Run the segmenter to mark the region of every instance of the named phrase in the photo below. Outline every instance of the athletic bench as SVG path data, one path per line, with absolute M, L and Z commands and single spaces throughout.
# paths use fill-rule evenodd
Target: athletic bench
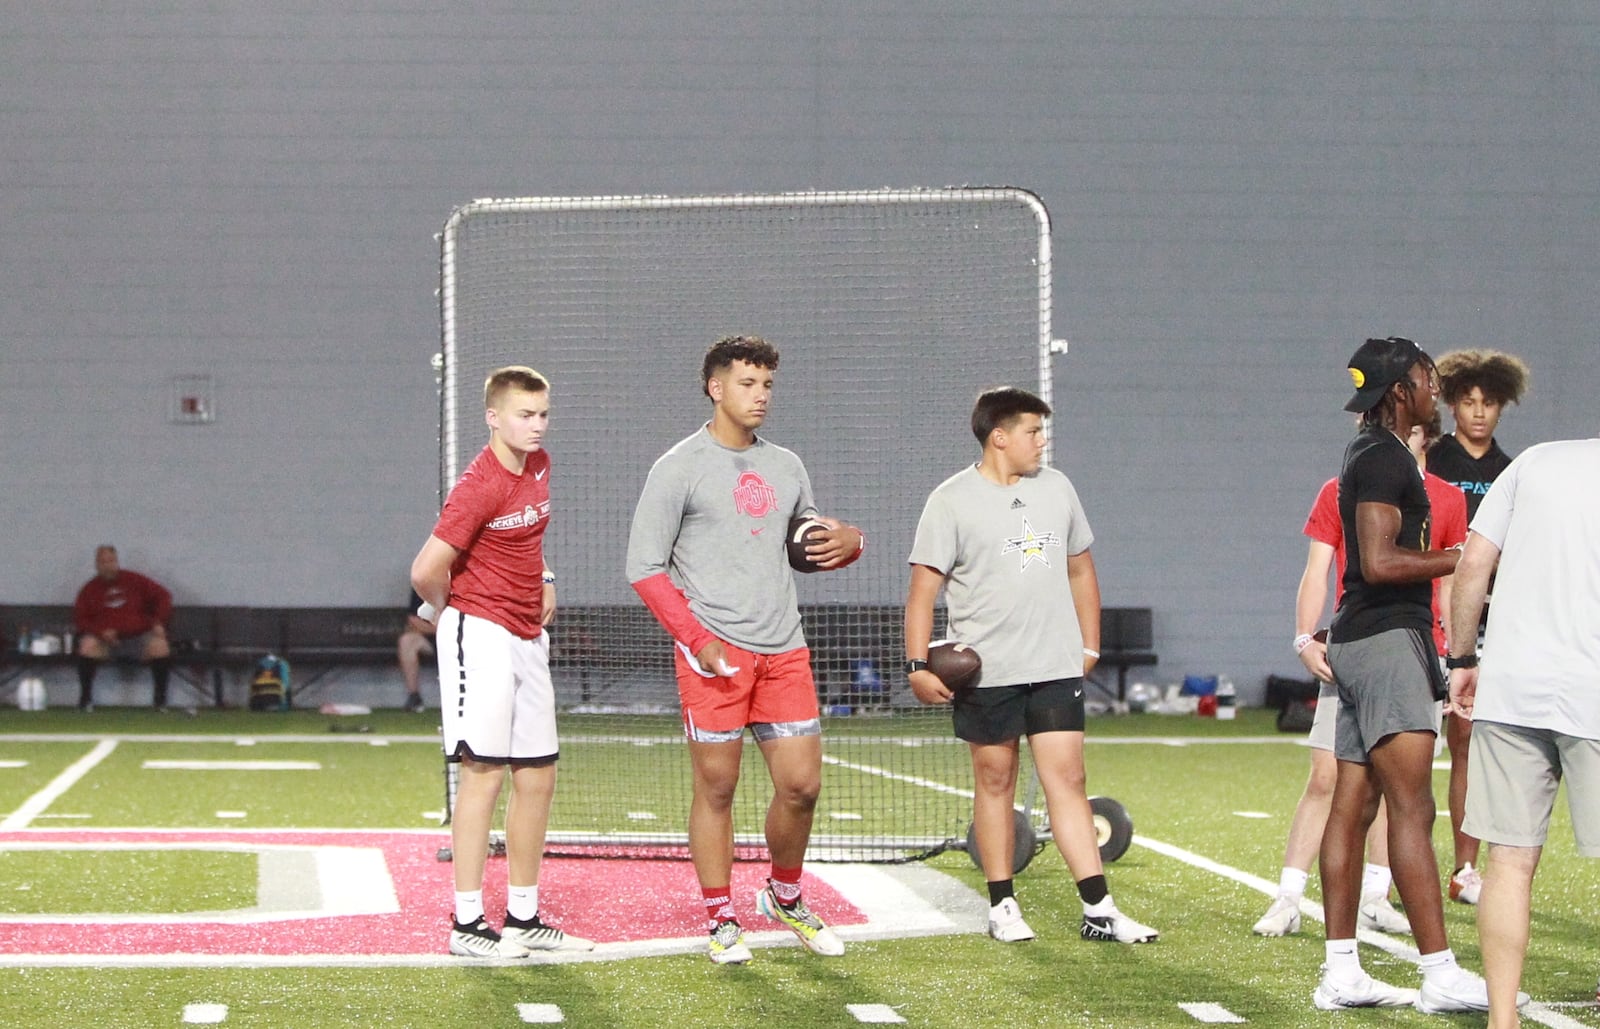
M 233 609 L 198 606 L 175 607 L 168 630 L 172 669 L 176 682 L 219 707 L 223 705 L 224 671 L 249 669 L 259 655 L 247 647 L 235 650 L 223 646 L 222 614 Z M 15 689 L 15 682 L 33 669 L 77 666 L 72 605 L 6 605 L 0 605 L 0 687 L 8 697 Z M 59 649 L 52 653 L 38 653 L 18 649 L 22 633 L 53 640 Z M 144 664 L 136 657 L 117 655 L 108 662 L 121 668 L 139 668 Z

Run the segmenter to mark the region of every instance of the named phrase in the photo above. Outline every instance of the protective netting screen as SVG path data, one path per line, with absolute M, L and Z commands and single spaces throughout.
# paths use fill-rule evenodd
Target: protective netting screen
M 810 860 L 893 859 L 930 853 L 964 837 L 971 814 L 971 770 L 966 747 L 952 737 L 947 710 L 919 708 L 900 675 L 907 554 L 928 491 L 978 456 L 968 423 L 973 399 L 987 385 L 1016 384 L 1048 393 L 1050 247 L 1047 217 L 1034 195 L 1013 189 L 951 190 L 676 198 L 559 198 L 473 202 L 452 214 L 442 238 L 441 490 L 445 492 L 486 443 L 481 390 L 488 371 L 506 364 L 529 364 L 551 379 L 552 417 L 546 442 L 553 464 L 547 556 L 558 577 L 558 614 L 551 632 L 553 674 L 561 710 L 561 772 L 551 824 L 551 850 L 622 853 L 684 846 L 690 795 L 689 763 L 678 718 L 670 642 L 627 584 L 623 564 L 635 502 L 653 461 L 711 415 L 698 376 L 706 347 L 728 333 L 759 333 L 782 352 L 764 435 L 805 460 L 821 511 L 862 526 L 869 540 L 864 558 L 844 571 L 796 577 L 824 719 L 824 782 Z M 756 856 L 771 790 L 758 750 L 748 738 L 734 819 L 742 855 Z

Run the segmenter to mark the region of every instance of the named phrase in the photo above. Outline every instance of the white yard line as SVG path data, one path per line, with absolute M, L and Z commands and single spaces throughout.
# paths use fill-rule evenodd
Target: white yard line
M 43 789 L 27 799 L 20 807 L 0 821 L 0 830 L 12 830 L 26 828 L 33 819 L 37 817 L 110 754 L 117 746 L 116 740 L 102 739 L 84 756 L 65 769 Z

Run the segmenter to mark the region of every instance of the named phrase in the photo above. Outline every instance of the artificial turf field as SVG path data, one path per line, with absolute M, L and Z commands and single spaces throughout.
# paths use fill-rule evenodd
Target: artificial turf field
M 1269 941 L 1250 934 L 1275 882 L 1289 818 L 1304 782 L 1308 758 L 1296 738 L 1272 732 L 1270 713 L 1246 709 L 1234 723 L 1154 715 L 1093 719 L 1088 754 L 1090 792 L 1118 798 L 1135 819 L 1136 843 L 1107 872 L 1120 907 L 1163 932 L 1150 946 L 1091 945 L 1077 939 L 1078 900 L 1063 863 L 1049 846 L 1018 877 L 1018 896 L 1040 939 L 1006 947 L 981 935 L 982 877 L 963 852 L 947 852 L 913 867 L 912 883 L 937 870 L 967 904 L 952 930 L 901 938 L 873 930 L 875 915 L 830 888 L 849 868 L 813 865 L 812 904 L 839 924 L 850 948 L 842 959 L 814 958 L 753 917 L 757 958 L 746 967 L 713 967 L 694 941 L 698 900 L 686 862 L 553 858 L 543 876 L 544 909 L 601 941 L 600 960 L 484 966 L 442 957 L 450 866 L 435 861 L 442 782 L 432 717 L 382 711 L 361 719 L 365 734 L 308 711 L 277 714 L 201 710 L 197 716 L 104 708 L 101 712 L 5 713 L 0 745 L 0 1025 L 507 1026 L 554 1021 L 577 1026 L 843 1026 L 895 1019 L 912 1026 L 1196 1026 L 1230 1018 L 1258 1026 L 1440 1024 L 1411 1010 L 1321 1013 L 1310 1005 L 1322 952 L 1321 924 L 1308 917 L 1299 936 Z M 1526 1023 L 1600 1027 L 1593 996 L 1600 967 L 1600 864 L 1577 858 L 1561 805 L 1535 887 L 1533 937 L 1524 985 L 1537 1002 Z M 861 776 L 892 782 L 897 826 L 923 806 L 936 812 L 971 786 L 959 747 L 906 746 L 915 772 L 897 773 L 898 747 L 878 745 L 869 764 L 846 738 L 896 732 L 893 720 L 840 719 L 827 728 L 834 738 L 817 825 L 820 833 L 877 819 Z M 650 829 L 671 830 L 681 752 L 635 743 L 620 751 L 583 743 L 564 744 L 556 825 L 650 814 Z M 297 890 L 321 860 L 350 861 L 337 913 L 305 912 Z M 1406 937 L 1372 937 L 1362 962 L 1377 977 L 1413 986 Z M 1480 969 L 1472 908 L 1446 905 L 1452 945 L 1467 968 Z M 588 741 L 594 723 L 570 718 L 563 730 Z M 490 912 L 503 875 L 503 863 L 490 862 Z M 1440 817 L 1435 848 L 1448 861 L 1448 822 Z M 738 868 L 735 883 L 759 881 L 762 864 Z M 1482 1016 L 1444 1016 L 1446 1024 L 1481 1024 Z M 875 866 L 864 871 L 867 883 L 896 871 Z M 386 896 L 403 914 L 376 913 Z M 1442 814 L 1445 771 L 1435 773 Z

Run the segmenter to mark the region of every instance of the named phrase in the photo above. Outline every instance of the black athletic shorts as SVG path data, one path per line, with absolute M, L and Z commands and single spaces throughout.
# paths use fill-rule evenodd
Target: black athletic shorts
M 978 688 L 957 692 L 952 701 L 954 730 L 957 737 L 970 743 L 991 744 L 1008 742 L 1026 735 L 1054 731 L 1085 731 L 1084 680 L 1078 677 L 1036 683 Z

